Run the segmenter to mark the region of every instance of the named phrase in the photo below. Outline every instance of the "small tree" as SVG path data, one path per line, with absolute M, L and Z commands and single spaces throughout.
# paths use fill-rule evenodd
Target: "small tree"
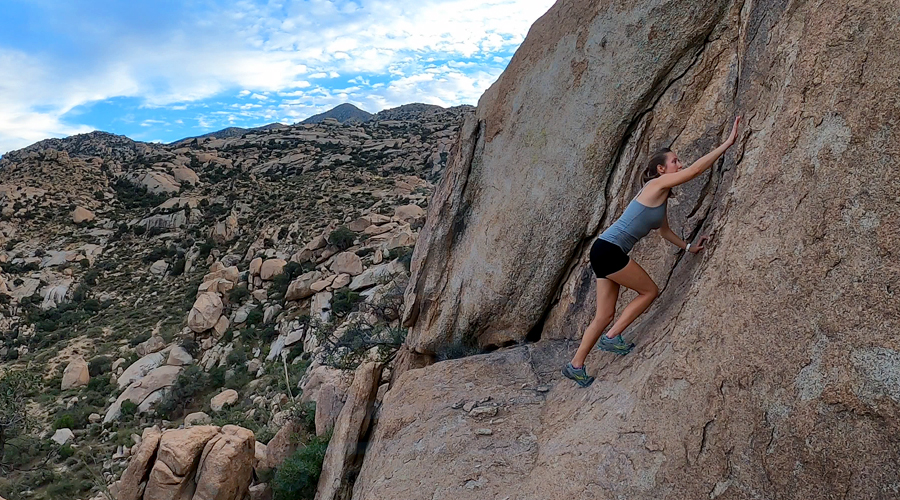
M 38 384 L 38 375 L 24 371 L 11 371 L 0 376 L 0 469 L 4 469 L 4 463 L 5 447 L 9 440 L 27 429 L 30 423 L 26 408 L 28 399 L 36 389 Z
M 328 242 L 343 251 L 352 246 L 355 239 L 357 238 L 358 234 L 345 226 L 340 226 L 333 231 L 332 231 L 328 238 Z

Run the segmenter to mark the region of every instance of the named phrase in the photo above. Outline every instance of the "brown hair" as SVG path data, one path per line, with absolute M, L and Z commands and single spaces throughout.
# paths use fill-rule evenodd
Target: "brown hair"
M 662 148 L 653 154 L 648 161 L 648 165 L 642 176 L 642 184 L 645 184 L 651 180 L 660 176 L 657 167 L 665 164 L 668 155 L 672 151 L 668 148 Z

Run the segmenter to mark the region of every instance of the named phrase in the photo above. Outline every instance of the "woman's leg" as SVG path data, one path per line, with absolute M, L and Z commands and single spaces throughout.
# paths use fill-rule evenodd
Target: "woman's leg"
M 622 333 L 640 314 L 644 312 L 659 294 L 659 289 L 643 268 L 631 259 L 625 268 L 609 275 L 609 280 L 636 291 L 639 295 L 630 302 L 614 325 L 607 333 L 607 337 L 612 338 Z
M 619 290 L 619 284 L 608 279 L 601 278 L 596 280 L 597 286 L 597 307 L 595 317 L 585 331 L 580 346 L 575 355 L 571 363 L 573 367 L 578 368 L 583 366 L 586 358 L 600 337 L 603 331 L 613 319 Z

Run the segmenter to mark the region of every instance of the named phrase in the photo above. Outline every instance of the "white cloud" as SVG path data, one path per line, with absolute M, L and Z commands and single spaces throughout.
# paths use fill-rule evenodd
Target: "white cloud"
M 107 16 L 101 24 L 87 12 L 65 5 L 46 7 L 47 25 L 69 25 L 91 58 L 69 61 L 48 51 L 30 54 L 0 48 L 0 148 L 0 153 L 47 137 L 90 131 L 89 124 L 68 124 L 63 116 L 79 106 L 119 96 L 138 97 L 147 108 L 186 109 L 187 102 L 205 100 L 229 91 L 231 96 L 271 103 L 254 112 L 285 118 L 301 118 L 348 100 L 373 111 L 417 100 L 446 105 L 473 103 L 497 77 L 512 51 L 520 44 L 531 24 L 552 5 L 553 0 L 281 0 L 260 5 L 250 0 L 223 0 L 222 4 L 205 11 L 169 13 L 168 22 L 137 24 L 133 15 Z M 346 88 L 334 91 L 310 81 L 340 78 L 342 74 L 352 77 L 336 85 Z M 202 128 L 211 128 L 218 122 L 210 114 L 195 118 Z M 286 112 L 278 106 L 278 98 L 290 98 Z

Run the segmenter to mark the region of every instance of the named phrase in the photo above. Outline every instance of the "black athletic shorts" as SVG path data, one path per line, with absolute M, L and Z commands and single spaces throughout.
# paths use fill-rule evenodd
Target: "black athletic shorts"
M 590 253 L 590 262 L 593 270 L 597 278 L 605 278 L 609 275 L 621 270 L 625 268 L 630 259 L 628 256 L 619 246 L 607 241 L 598 238 L 592 246 Z

